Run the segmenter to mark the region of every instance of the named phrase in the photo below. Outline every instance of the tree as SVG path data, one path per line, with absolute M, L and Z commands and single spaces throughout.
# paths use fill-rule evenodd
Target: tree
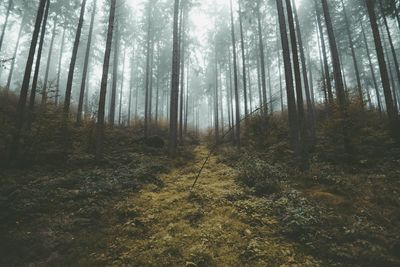
M 30 97 L 29 107 L 28 118 L 28 127 L 31 124 L 35 105 L 35 101 L 37 85 L 38 81 L 39 71 L 41 63 L 41 58 L 44 41 L 45 34 L 50 5 L 50 0 L 47 0 L 45 12 L 43 19 L 42 26 L 41 35 L 39 43 L 38 51 L 36 59 L 36 63 L 35 68 Z
M 234 80 L 235 102 L 236 107 L 235 114 L 236 123 L 235 127 L 236 129 L 235 133 L 236 145 L 240 148 L 241 143 L 240 132 L 240 108 L 238 84 L 238 76 L 237 65 L 236 44 L 235 31 L 234 26 L 233 11 L 233 7 L 232 0 L 230 0 L 231 32 L 232 43 L 233 53 L 233 64 Z
M 10 159 L 15 159 L 18 154 L 19 148 L 19 144 L 21 136 L 24 119 L 27 98 L 30 80 L 32 68 L 33 63 L 40 29 L 41 22 L 43 18 L 44 12 L 45 7 L 47 0 L 41 0 L 39 3 L 33 34 L 32 35 L 30 47 L 26 65 L 25 70 L 23 81 L 21 88 L 20 95 L 17 107 L 16 123 L 15 130 L 12 141 L 10 151 Z
M 88 39 L 87 41 L 85 57 L 83 71 L 81 85 L 79 99 L 78 107 L 77 120 L 77 124 L 80 124 L 82 119 L 83 105 L 83 101 L 85 93 L 86 85 L 86 81 L 88 70 L 90 56 L 92 40 L 94 25 L 94 21 L 96 12 L 97 0 L 94 0 L 89 29 Z
M 178 120 L 178 102 L 179 94 L 180 60 L 179 32 L 178 22 L 179 18 L 179 0 L 175 0 L 174 3 L 173 33 L 173 41 L 172 64 L 171 92 L 170 99 L 170 118 L 169 141 L 169 150 L 171 154 L 176 154 L 177 142 Z
M 380 72 L 382 85 L 386 104 L 386 108 L 387 112 L 390 122 L 392 131 L 395 138 L 399 138 L 399 129 L 400 129 L 398 116 L 396 113 L 392 96 L 390 84 L 387 67 L 384 55 L 381 37 L 376 17 L 375 8 L 375 0 L 365 0 L 366 4 L 371 27 L 373 34 L 376 52 L 377 54 Z
M 246 119 L 247 119 L 249 112 L 248 106 L 247 91 L 247 84 L 246 75 L 247 77 L 246 70 L 246 62 L 244 42 L 243 23 L 243 16 L 241 6 L 241 0 L 238 0 L 239 4 L 239 16 L 240 30 L 241 46 L 242 58 L 243 78 L 244 101 L 245 109 L 245 115 Z
M 64 110 L 65 116 L 67 116 L 69 112 L 71 100 L 72 85 L 73 81 L 77 56 L 80 40 L 81 34 L 84 18 L 86 4 L 87 0 L 83 0 L 81 6 L 81 8 L 79 20 L 75 37 L 70 65 L 68 75 L 66 90 L 65 95 L 64 106 Z
M 281 43 L 282 47 L 283 59 L 285 71 L 286 89 L 288 106 L 289 124 L 290 143 L 294 151 L 298 151 L 298 146 L 299 139 L 298 130 L 299 132 L 298 125 L 297 112 L 294 91 L 293 81 L 292 66 L 290 54 L 289 43 L 287 32 L 286 20 L 284 14 L 283 0 L 276 0 L 278 15 L 280 32 L 281 36 Z
M 9 17 L 13 4 L 13 0 L 9 0 L 8 3 L 7 9 L 5 17 L 5 22 L 4 22 L 2 31 L 0 37 L 0 53 L 2 50 L 2 46 L 6 29 L 7 29 Z
M 296 30 L 293 17 L 293 13 L 291 5 L 291 0 L 286 0 L 286 7 L 288 16 L 288 20 L 290 35 L 293 59 L 293 63 L 295 78 L 296 91 L 297 109 L 297 113 L 298 117 L 300 138 L 301 142 L 299 144 L 298 151 L 300 158 L 300 168 L 303 170 L 309 170 L 308 147 L 307 130 L 306 119 L 304 110 L 303 93 L 300 66 L 297 44 Z
M 347 153 L 350 154 L 352 153 L 351 148 L 350 141 L 348 137 L 348 105 L 345 92 L 342 75 L 342 70 L 340 62 L 339 54 L 335 37 L 331 18 L 328 5 L 327 0 L 321 0 L 323 9 L 328 36 L 331 54 L 332 61 L 334 72 L 334 78 L 336 90 L 336 95 L 338 100 L 340 111 L 341 116 L 343 120 L 342 128 L 343 136 L 344 148 Z
M 105 109 L 105 104 L 107 88 L 108 72 L 109 71 L 110 57 L 112 44 L 114 25 L 115 14 L 116 2 L 118 0 L 111 0 L 108 26 L 106 46 L 105 51 L 101 84 L 99 101 L 98 114 L 96 129 L 96 159 L 99 160 L 102 158 L 103 154 L 104 127 Z

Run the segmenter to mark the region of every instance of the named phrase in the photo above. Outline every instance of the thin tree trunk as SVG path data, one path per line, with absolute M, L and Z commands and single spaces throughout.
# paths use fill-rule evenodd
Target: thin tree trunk
M 291 0 L 286 0 L 286 6 L 287 10 L 291 44 L 292 50 L 296 89 L 297 109 L 297 113 L 298 117 L 300 138 L 299 151 L 298 151 L 300 158 L 300 168 L 303 170 L 309 170 L 309 158 L 308 151 L 309 141 L 307 135 L 307 125 L 305 113 L 304 108 L 303 93 L 301 76 L 299 56 L 298 51 L 295 25 L 293 17 L 293 13 L 291 4 Z
M 322 50 L 322 47 L 321 42 L 322 38 L 320 38 L 320 32 L 318 28 L 318 22 L 317 25 L 317 30 L 316 28 L 317 35 L 317 39 L 318 49 L 319 55 L 320 67 L 322 78 L 322 85 L 324 96 L 324 102 L 326 107 L 330 106 L 329 105 L 328 95 L 327 90 L 327 81 L 326 79 L 324 66 L 326 66 L 323 61 L 324 61 L 324 57 L 321 50 Z M 330 82 L 330 78 L 328 78 L 329 80 Z
M 115 123 L 116 98 L 117 90 L 118 75 L 119 59 L 119 45 L 120 43 L 119 26 L 116 18 L 115 25 L 115 32 L 114 49 L 113 70 L 112 83 L 112 87 L 110 103 L 109 118 L 109 123 L 111 127 L 113 127 Z
M 240 28 L 241 46 L 242 60 L 243 76 L 243 80 L 244 100 L 245 112 L 246 122 L 248 117 L 249 112 L 248 105 L 247 93 L 246 66 L 245 50 L 244 43 L 243 23 L 241 5 L 241 0 L 238 0 L 239 4 L 239 18 Z
M 23 29 L 25 22 L 25 17 L 24 17 L 21 22 L 18 33 L 17 42 L 15 47 L 11 64 L 10 70 L 7 81 L 6 90 L 7 95 L 10 89 L 12 78 L 14 71 L 17 54 L 21 38 Z
M 334 72 L 334 77 L 336 89 L 336 93 L 338 100 L 339 105 L 341 114 L 343 121 L 343 130 L 342 128 L 343 136 L 344 148 L 347 153 L 352 154 L 350 141 L 348 135 L 348 107 L 345 90 L 344 88 L 341 67 L 340 63 L 339 54 L 336 42 L 332 23 L 329 11 L 327 0 L 321 0 L 325 19 L 325 23 L 327 28 L 328 36 L 330 47 L 333 66 Z
M 301 31 L 296 6 L 293 0 L 293 10 L 296 26 L 297 38 L 299 46 L 300 57 L 302 68 L 302 73 L 304 84 L 304 89 L 306 97 L 307 109 L 307 119 L 306 121 L 307 125 L 308 130 L 309 128 L 310 145 L 314 146 L 316 141 L 315 124 L 315 113 L 311 93 L 307 70 L 306 58 L 303 44 Z M 310 70 L 311 72 L 311 67 Z
M 71 99 L 72 87 L 77 56 L 80 40 L 81 34 L 84 18 L 86 4 L 87 0 L 83 0 L 82 3 L 78 25 L 74 43 L 72 55 L 69 70 L 66 89 L 65 95 L 64 106 L 64 110 L 65 116 L 67 116 L 69 112 Z
M 394 63 L 395 71 L 397 78 L 398 85 L 400 88 L 400 67 L 396 53 L 396 49 L 395 49 L 390 31 L 390 29 L 388 25 L 387 19 L 383 12 L 382 0 L 379 0 L 379 4 L 381 9 L 383 20 L 387 35 Z M 396 114 L 398 114 L 398 110 L 396 96 L 396 92 L 400 89 L 396 90 L 396 87 L 394 83 L 393 85 L 393 97 L 395 109 Z
M 53 51 L 54 42 L 56 34 L 56 29 L 57 17 L 55 17 L 54 20 L 53 30 L 52 34 L 51 41 L 48 54 L 47 60 L 47 64 L 43 86 L 42 96 L 41 105 L 45 105 L 47 101 L 48 87 L 47 88 L 49 74 L 51 61 L 52 57 Z
M 146 74 L 145 81 L 145 101 L 144 122 L 144 134 L 145 138 L 147 138 L 149 133 L 149 101 L 150 95 L 149 95 L 150 73 L 150 56 L 151 50 L 150 52 L 151 43 L 152 35 L 151 37 L 152 19 L 151 17 L 152 13 L 152 2 L 153 1 L 149 0 L 148 6 L 147 23 L 147 35 L 146 46 L 147 50 L 146 55 L 146 69 L 145 76 Z
M 319 31 L 321 48 L 322 48 L 322 52 L 324 64 L 325 74 L 327 94 L 328 98 L 329 106 L 332 106 L 334 101 L 333 97 L 332 86 L 330 76 L 329 66 L 328 61 L 326 47 L 324 38 L 324 34 L 322 26 L 320 13 L 318 9 L 317 0 L 315 0 L 316 13 L 317 23 Z
M 217 46 L 215 46 L 215 77 L 214 104 L 214 128 L 215 140 L 217 144 L 219 141 L 219 96 L 218 98 L 219 93 L 218 92 L 219 88 L 218 73 L 218 59 Z
M 116 3 L 117 0 L 111 0 L 109 20 L 108 26 L 107 39 L 103 67 L 100 92 L 98 114 L 98 118 L 96 130 L 96 159 L 99 160 L 102 158 L 103 154 L 104 126 L 105 110 L 105 105 L 107 88 L 107 84 L 109 68 L 113 34 L 115 13 Z
M 288 107 L 289 119 L 289 125 L 290 143 L 294 151 L 298 150 L 299 133 L 297 113 L 293 82 L 292 66 L 290 54 L 289 42 L 287 34 L 287 29 L 282 0 L 276 0 L 279 21 L 279 25 L 281 36 L 281 42 L 283 53 L 285 71 L 286 87 Z
M 174 0 L 174 8 L 173 31 L 173 42 L 172 65 L 171 90 L 170 101 L 170 116 L 169 149 L 170 153 L 174 155 L 176 152 L 177 145 L 178 111 L 179 85 L 180 69 L 180 56 L 179 33 L 178 21 L 179 19 L 179 0 Z
M 123 89 L 124 85 L 125 71 L 125 65 L 126 49 L 126 45 L 124 48 L 123 60 L 122 75 L 120 87 L 119 104 L 118 125 L 119 124 L 121 127 L 122 119 L 122 103 Z
M 28 56 L 24 74 L 23 81 L 21 88 L 20 95 L 17 107 L 16 117 L 15 124 L 15 131 L 13 135 L 13 138 L 10 149 L 10 159 L 15 159 L 18 154 L 19 148 L 19 144 L 23 126 L 28 92 L 32 68 L 39 34 L 41 24 L 47 0 L 40 0 L 40 1 L 36 17 L 35 25 L 31 40 L 31 43 Z
M 386 105 L 387 113 L 389 118 L 391 122 L 391 126 L 395 136 L 398 138 L 397 134 L 398 128 L 398 118 L 394 106 L 389 79 L 389 77 L 386 63 L 383 49 L 381 36 L 378 25 L 376 17 L 375 8 L 375 1 L 369 0 L 365 0 L 367 7 L 371 27 L 373 34 L 375 45 L 375 47 L 378 59 L 381 77 L 382 85 L 384 93 Z
M 39 71 L 41 63 L 41 58 L 46 30 L 48 15 L 49 14 L 50 0 L 48 0 L 46 6 L 45 13 L 43 19 L 39 44 L 37 58 L 36 56 L 36 61 L 34 75 L 32 83 L 29 106 L 28 116 L 28 128 L 30 127 L 33 117 L 33 115 L 35 104 L 36 93 L 39 74 Z
M 181 74 L 179 100 L 180 104 L 179 105 L 179 139 L 182 144 L 183 144 L 183 124 L 184 99 L 185 77 L 185 64 L 186 36 L 185 32 L 186 28 L 185 22 L 186 24 L 186 11 L 182 10 L 180 39 L 181 41 Z
M 61 41 L 61 45 L 59 53 L 58 68 L 56 85 L 55 100 L 55 104 L 57 105 L 59 104 L 60 88 L 60 81 L 62 65 L 62 59 L 64 47 L 65 40 L 65 36 L 66 30 L 65 25 L 64 27 Z
M 88 39 L 86 49 L 84 64 L 82 78 L 78 108 L 77 119 L 77 123 L 80 124 L 82 119 L 83 104 L 84 94 L 85 96 L 86 79 L 88 70 L 90 55 L 92 39 L 94 26 L 94 21 L 96 12 L 96 8 L 97 0 L 94 0 L 93 4 L 93 8 L 91 16 L 90 26 L 89 28 Z
M 353 61 L 354 69 L 355 74 L 357 83 L 357 89 L 360 101 L 361 101 L 362 107 L 364 104 L 364 97 L 362 92 L 362 88 L 360 74 L 357 59 L 353 42 L 353 39 L 350 30 L 350 25 L 348 17 L 346 12 L 346 8 L 343 0 L 341 0 L 341 3 L 343 8 L 343 12 L 345 20 L 346 30 Z
M 134 69 L 134 62 L 135 64 L 134 58 L 134 54 L 132 54 L 131 59 L 131 64 L 130 69 L 131 67 L 130 80 L 129 94 L 128 109 L 128 127 L 131 126 L 131 116 L 132 102 L 132 98 L 134 83 L 134 74 L 135 76 Z M 132 53 L 134 53 L 134 48 L 133 51 Z
M 7 9 L 6 13 L 5 20 L 2 31 L 0 38 L 0 53 L 2 50 L 2 46 L 5 34 L 6 29 L 7 29 L 10 12 L 12 8 L 13 2 L 13 0 L 9 0 Z
M 262 101 L 264 116 L 267 117 L 268 115 L 267 91 L 266 88 L 266 77 L 265 62 L 264 45 L 262 35 L 261 17 L 260 10 L 260 0 L 257 0 L 257 17 L 259 45 L 260 57 L 261 76 L 262 94 Z M 266 125 L 263 126 L 266 127 Z
M 233 51 L 233 61 L 234 77 L 235 95 L 236 115 L 235 117 L 236 121 L 236 131 L 235 135 L 236 139 L 236 145 L 240 148 L 241 143 L 240 132 L 240 104 L 239 99 L 238 78 L 237 63 L 236 46 L 236 42 L 234 24 L 233 15 L 233 11 L 232 0 L 230 0 L 231 21 L 231 32 Z

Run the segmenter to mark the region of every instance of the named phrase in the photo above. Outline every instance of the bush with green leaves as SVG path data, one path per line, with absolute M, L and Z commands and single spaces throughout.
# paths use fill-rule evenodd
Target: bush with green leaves
M 256 157 L 248 155 L 242 157 L 237 166 L 238 171 L 239 169 L 238 181 L 254 189 L 257 195 L 266 195 L 274 193 L 279 192 L 281 188 L 281 182 L 286 179 L 286 175 L 277 167 L 266 162 Z

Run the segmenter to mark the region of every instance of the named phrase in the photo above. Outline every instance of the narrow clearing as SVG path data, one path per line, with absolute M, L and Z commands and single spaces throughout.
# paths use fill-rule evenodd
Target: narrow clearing
M 284 238 L 279 232 L 278 222 L 272 217 L 267 216 L 268 208 L 262 198 L 252 197 L 234 182 L 235 170 L 224 164 L 219 162 L 217 156 L 212 156 L 204 171 L 193 193 L 189 193 L 196 172 L 201 165 L 208 152 L 207 147 L 200 146 L 195 149 L 195 158 L 182 168 L 174 169 L 167 174 L 160 177 L 166 185 L 162 189 L 153 185 L 147 185 L 139 193 L 133 193 L 121 202 L 117 203 L 115 208 L 125 213 L 124 219 L 119 226 L 121 231 L 119 236 L 110 242 L 110 246 L 106 253 L 93 255 L 97 260 L 114 258 L 113 265 L 130 265 L 163 266 L 167 265 L 190 266 L 296 266 L 313 266 L 322 264 L 301 250 L 298 245 Z

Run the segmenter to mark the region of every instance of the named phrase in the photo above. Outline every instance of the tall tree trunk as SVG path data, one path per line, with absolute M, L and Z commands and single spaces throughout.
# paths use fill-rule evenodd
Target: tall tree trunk
M 102 159 L 103 153 L 104 127 L 105 106 L 107 87 L 108 73 L 109 71 L 110 57 L 112 45 L 113 34 L 115 14 L 116 2 L 118 0 L 111 0 L 109 19 L 107 37 L 105 52 L 102 75 L 100 92 L 98 114 L 98 119 L 96 129 L 96 159 L 98 160 Z
M 82 119 L 83 103 L 85 93 L 86 81 L 89 63 L 91 48 L 92 39 L 94 26 L 94 22 L 96 11 L 97 0 L 94 0 L 93 5 L 93 9 L 92 11 L 90 24 L 87 43 L 85 56 L 83 69 L 81 85 L 80 92 L 78 108 L 77 119 L 77 123 L 80 124 Z
M 300 141 L 299 145 L 300 167 L 303 170 L 309 170 L 309 158 L 308 151 L 309 141 L 307 135 L 307 125 L 305 113 L 304 108 L 303 93 L 301 76 L 299 56 L 298 53 L 296 33 L 295 25 L 293 17 L 293 13 L 291 4 L 291 0 L 286 0 L 286 5 L 289 28 L 293 59 L 293 63 L 295 78 L 296 90 L 297 108 L 297 112 L 299 125 Z
M 119 26 L 118 19 L 116 19 L 115 24 L 115 29 L 114 52 L 113 66 L 112 87 L 109 114 L 109 123 L 111 127 L 114 126 L 115 122 L 116 99 L 117 89 L 118 76 L 119 58 L 119 49 L 120 43 Z
M 57 105 L 59 104 L 60 88 L 60 81 L 62 65 L 62 59 L 64 47 L 65 39 L 66 28 L 64 24 L 64 27 L 61 41 L 61 45 L 59 53 L 58 68 L 56 85 L 55 100 L 55 104 Z
M 30 97 L 28 117 L 28 126 L 29 128 L 32 121 L 35 104 L 36 93 L 39 74 L 39 71 L 41 63 L 41 58 L 46 30 L 48 15 L 49 14 L 50 0 L 47 1 L 47 2 L 42 24 L 41 33 L 36 61 L 34 75 L 32 83 L 32 85 Z
M 392 90 L 392 94 L 394 106 L 397 115 L 398 111 L 397 102 L 395 92 L 396 83 L 394 78 L 392 69 L 392 65 L 390 57 L 389 48 L 388 50 L 386 39 L 385 41 L 384 33 L 382 35 L 382 40 L 384 51 L 384 53 L 386 57 L 387 64 L 391 87 L 393 88 Z M 381 26 L 380 24 L 381 31 L 384 32 L 382 24 Z
M 329 104 L 327 88 L 327 80 L 325 74 L 326 73 L 325 70 L 324 58 L 325 58 L 323 54 L 322 53 L 322 46 L 321 44 L 322 38 L 320 38 L 320 32 L 318 28 L 318 22 L 317 24 L 317 30 L 316 28 L 317 36 L 317 41 L 319 57 L 321 74 L 322 78 L 322 88 L 324 96 L 324 100 L 325 106 L 328 106 Z M 329 80 L 330 82 L 330 78 L 328 78 Z
M 51 40 L 49 49 L 48 53 L 46 70 L 43 85 L 42 96 L 41 105 L 45 105 L 47 101 L 48 87 L 47 88 L 51 61 L 53 52 L 54 41 L 55 39 L 56 33 L 57 17 L 55 17 L 54 20 L 53 30 Z
M 281 37 L 281 42 L 283 54 L 285 73 L 286 87 L 288 107 L 289 119 L 289 125 L 290 143 L 293 149 L 293 150 L 297 151 L 299 139 L 299 133 L 297 113 L 293 82 L 292 66 L 290 54 L 289 42 L 287 34 L 287 29 L 285 17 L 284 13 L 283 0 L 276 0 L 279 21 L 279 25 Z
M 375 1 L 369 0 L 365 0 L 367 8 L 374 39 L 376 52 L 377 54 L 379 65 L 381 77 L 382 85 L 384 93 L 386 105 L 387 113 L 390 120 L 394 136 L 398 139 L 398 131 L 399 127 L 398 122 L 398 116 L 396 113 L 392 96 L 389 79 L 388 72 L 383 50 L 382 41 L 376 17 L 375 8 Z
M 400 67 L 396 53 L 396 49 L 395 49 L 389 27 L 386 16 L 383 13 L 383 9 L 382 0 L 379 0 L 379 3 L 382 14 L 383 20 L 387 35 L 394 63 L 395 71 L 397 78 L 398 85 L 400 88 Z M 396 97 L 396 92 L 400 90 L 398 87 L 396 91 L 396 86 L 393 83 L 393 94 L 395 109 L 396 114 L 398 114 L 398 111 Z M 395 2 L 394 5 L 396 4 Z
M 186 99 L 185 110 L 184 127 L 184 134 L 187 134 L 188 125 L 188 121 L 189 105 L 189 88 L 190 70 L 190 57 L 188 60 L 187 68 L 187 72 L 186 93 Z
M 179 88 L 180 66 L 180 56 L 179 33 L 178 21 L 179 19 L 179 0 L 174 0 L 174 8 L 173 31 L 173 42 L 172 65 L 171 90 L 170 101 L 170 122 L 169 143 L 169 147 L 170 153 L 174 155 L 176 153 L 177 143 L 178 117 L 178 108 Z
M 245 50 L 244 39 L 243 24 L 242 13 L 241 4 L 241 0 L 238 0 L 239 6 L 239 20 L 240 26 L 241 46 L 242 60 L 243 76 L 243 80 L 244 100 L 245 112 L 246 122 L 249 113 L 248 104 L 247 93 L 246 66 Z
M 146 55 L 146 69 L 145 76 L 146 74 L 145 81 L 145 101 L 144 122 L 144 134 L 145 138 L 147 138 L 149 134 L 149 108 L 150 90 L 149 86 L 151 77 L 150 76 L 150 64 L 151 50 L 150 52 L 152 36 L 151 32 L 152 26 L 152 17 L 151 19 L 152 11 L 152 0 L 149 0 L 148 4 L 147 23 L 147 29 L 146 50 L 147 48 Z
M 218 69 L 218 58 L 217 47 L 215 44 L 215 77 L 214 104 L 214 128 L 215 140 L 217 144 L 219 141 L 219 99 L 218 94 L 219 96 L 218 90 L 219 92 Z
M 343 136 L 344 148 L 347 153 L 352 154 L 350 141 L 348 135 L 348 107 L 345 90 L 343 83 L 342 73 L 341 68 L 338 49 L 336 42 L 332 23 L 329 11 L 327 0 L 321 0 L 325 19 L 330 47 L 333 66 L 334 72 L 334 77 L 336 89 L 336 93 L 338 100 L 339 105 L 342 119 L 343 119 L 343 130 L 342 128 Z
M 64 106 L 64 110 L 65 116 L 67 116 L 69 112 L 71 99 L 72 87 L 77 56 L 80 40 L 81 34 L 84 18 L 86 4 L 87 0 L 83 0 L 82 3 L 78 25 L 75 38 L 74 43 L 71 60 L 69 70 L 66 89 L 65 95 Z
M 5 23 L 4 21 L 2 32 L 0 36 L 0 53 L 2 50 L 2 46 L 5 34 L 6 29 L 7 29 L 10 12 L 12 8 L 13 2 L 13 0 L 9 0 L 8 4 L 5 19 Z
M 15 46 L 15 47 L 11 64 L 10 70 L 7 81 L 6 90 L 7 95 L 8 93 L 8 92 L 10 89 L 11 84 L 12 80 L 13 72 L 14 74 L 15 63 L 19 46 L 22 34 L 23 29 L 25 25 L 25 17 L 24 17 L 21 22 L 18 33 L 17 42 Z
M 362 88 L 360 74 L 357 59 L 353 42 L 353 39 L 350 30 L 350 25 L 348 17 L 346 12 L 346 8 L 343 0 L 341 0 L 341 3 L 343 8 L 343 12 L 345 20 L 346 30 L 353 61 L 355 76 L 356 76 L 357 86 L 358 95 L 362 105 L 364 104 L 364 97 L 362 92 Z
M 181 48 L 181 73 L 179 101 L 180 102 L 179 107 L 179 139 L 182 144 L 183 142 L 183 119 L 184 103 L 184 99 L 185 77 L 185 65 L 186 35 L 185 33 L 186 27 L 185 23 L 186 19 L 186 10 L 187 9 L 183 8 L 182 12 L 180 32 Z
M 160 43 L 158 43 L 157 48 L 157 71 L 156 90 L 156 101 L 155 106 L 156 104 L 155 111 L 155 124 L 158 129 L 159 111 L 159 99 L 160 81 L 161 77 L 160 64 Z
M 134 83 L 134 74 L 135 76 L 134 67 L 134 62 L 135 64 L 134 57 L 134 48 L 132 54 L 131 58 L 131 62 L 130 67 L 131 68 L 130 77 L 129 95 L 128 108 L 128 127 L 131 126 L 131 115 L 132 103 L 132 99 Z
M 265 61 L 264 46 L 262 32 L 261 20 L 260 7 L 260 0 L 257 0 L 257 17 L 258 31 L 260 58 L 261 75 L 262 95 L 262 101 L 264 116 L 267 117 L 268 115 L 267 91 L 266 88 L 266 78 Z
M 125 65 L 126 49 L 126 45 L 124 48 L 123 60 L 122 75 L 120 87 L 119 102 L 119 109 L 118 120 L 118 124 L 121 125 L 122 121 L 122 103 L 123 89 L 124 85 L 125 71 Z
M 329 106 L 332 106 L 334 101 L 333 98 L 332 86 L 330 77 L 330 73 L 327 55 L 326 47 L 324 38 L 324 34 L 322 26 L 321 18 L 317 2 L 317 0 L 313 0 L 315 1 L 316 14 L 318 29 L 319 29 L 320 43 L 322 51 L 324 65 L 325 75 L 325 83 L 327 91 Z
M 306 97 L 307 109 L 307 128 L 309 129 L 310 145 L 314 146 L 316 142 L 315 123 L 315 113 L 311 93 L 307 70 L 306 58 L 303 44 L 301 31 L 296 6 L 293 0 L 293 9 L 296 26 L 297 38 L 299 46 L 300 57 L 302 69 L 302 73 L 304 84 L 304 89 Z M 311 66 L 309 66 L 310 70 L 311 73 Z
M 236 130 L 235 134 L 236 140 L 236 145 L 240 148 L 241 143 L 240 132 L 240 108 L 238 82 L 237 60 L 236 49 L 236 42 L 234 25 L 232 0 L 230 0 L 231 22 L 231 34 L 233 50 L 233 62 L 234 76 L 235 96 L 236 114 L 235 119 L 236 117 Z
M 23 126 L 28 92 L 32 68 L 39 34 L 41 24 L 47 0 L 40 0 L 35 23 L 34 30 L 32 35 L 30 47 L 26 65 L 22 84 L 18 103 L 15 124 L 15 131 L 13 135 L 13 138 L 10 149 L 10 159 L 15 159 L 18 154 L 19 148 L 19 144 Z

